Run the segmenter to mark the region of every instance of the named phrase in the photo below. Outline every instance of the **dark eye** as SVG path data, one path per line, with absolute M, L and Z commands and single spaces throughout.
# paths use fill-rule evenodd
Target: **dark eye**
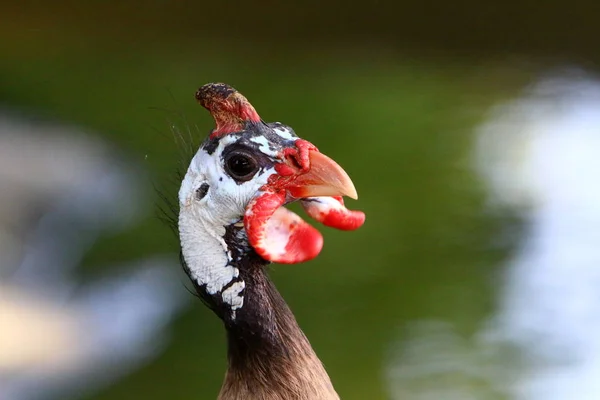
M 226 158 L 225 164 L 226 172 L 235 179 L 241 181 L 246 181 L 250 179 L 255 175 L 258 170 L 257 162 L 249 155 L 244 153 L 233 153 Z

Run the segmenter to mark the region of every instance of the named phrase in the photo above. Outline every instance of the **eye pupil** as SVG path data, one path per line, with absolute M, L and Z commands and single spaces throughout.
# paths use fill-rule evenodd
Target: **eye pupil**
M 245 175 L 251 171 L 253 167 L 250 161 L 246 158 L 242 156 L 236 156 L 231 158 L 230 164 L 230 168 L 239 175 Z
M 257 166 L 255 161 L 250 157 L 244 154 L 233 154 L 227 161 L 227 168 L 231 176 L 242 180 L 248 180 L 255 174 L 257 170 Z

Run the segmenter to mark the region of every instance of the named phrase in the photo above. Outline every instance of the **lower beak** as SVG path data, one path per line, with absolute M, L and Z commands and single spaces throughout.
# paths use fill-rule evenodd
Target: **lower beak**
M 359 198 L 353 183 L 348 175 L 335 161 L 323 154 L 312 149 L 309 153 L 309 170 L 303 173 L 299 173 L 293 181 L 286 185 L 287 192 L 294 198 L 299 198 L 329 196 L 347 196 L 353 199 Z

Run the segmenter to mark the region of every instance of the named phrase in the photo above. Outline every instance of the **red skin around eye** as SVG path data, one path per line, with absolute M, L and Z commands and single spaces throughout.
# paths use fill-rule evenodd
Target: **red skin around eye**
M 275 165 L 275 169 L 279 176 L 283 177 L 287 177 L 306 172 L 310 169 L 309 151 L 319 151 L 312 143 L 302 139 L 297 139 L 295 142 L 295 147 L 285 148 L 281 154 L 281 159 L 291 159 L 293 163 L 297 165 L 298 168 L 292 166 L 285 163 L 279 163 Z
M 286 164 L 282 163 L 278 163 L 275 165 L 275 169 L 277 173 L 278 177 L 289 177 L 295 175 L 297 172 L 297 170 L 290 166 Z
M 297 139 L 294 143 L 296 147 L 292 147 L 284 149 L 283 154 L 284 157 L 289 157 L 293 158 L 296 163 L 300 168 L 302 172 L 307 172 L 310 168 L 309 151 L 318 151 L 317 147 L 311 143 L 305 140 L 301 139 Z

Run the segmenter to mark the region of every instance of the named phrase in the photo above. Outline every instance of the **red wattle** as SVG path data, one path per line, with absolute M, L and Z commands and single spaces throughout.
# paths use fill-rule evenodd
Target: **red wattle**
M 269 261 L 287 264 L 299 263 L 313 259 L 320 253 L 323 245 L 323 239 L 321 233 L 294 213 L 281 206 L 285 203 L 285 192 L 266 192 L 253 200 L 248 206 L 243 220 L 250 244 L 259 255 Z
M 262 242 L 265 237 L 265 229 L 267 221 L 271 218 L 275 211 L 285 203 L 285 192 L 281 191 L 277 193 L 267 192 L 255 198 L 248 205 L 244 217 L 244 225 L 250 244 L 261 257 L 268 259 L 266 256 L 266 251 L 262 246 Z
M 333 197 L 315 197 L 301 200 L 301 204 L 309 216 L 327 226 L 342 230 L 355 230 L 364 224 L 365 218 L 365 214 L 360 211 L 349 210 L 344 206 L 343 199 L 338 196 Z
M 327 226 L 335 228 L 341 230 L 353 230 L 357 229 L 363 225 L 365 220 L 365 215 L 362 211 L 344 210 L 345 211 L 337 210 L 331 210 L 329 213 L 325 214 L 323 218 L 319 220 L 322 223 Z
M 302 220 L 291 228 L 290 229 L 290 235 L 285 249 L 285 253 L 276 260 L 273 261 L 286 264 L 293 264 L 308 261 L 316 257 L 321 252 L 323 245 L 323 238 L 320 232 L 314 227 Z M 292 212 L 286 209 L 282 209 L 288 212 L 293 214 Z

